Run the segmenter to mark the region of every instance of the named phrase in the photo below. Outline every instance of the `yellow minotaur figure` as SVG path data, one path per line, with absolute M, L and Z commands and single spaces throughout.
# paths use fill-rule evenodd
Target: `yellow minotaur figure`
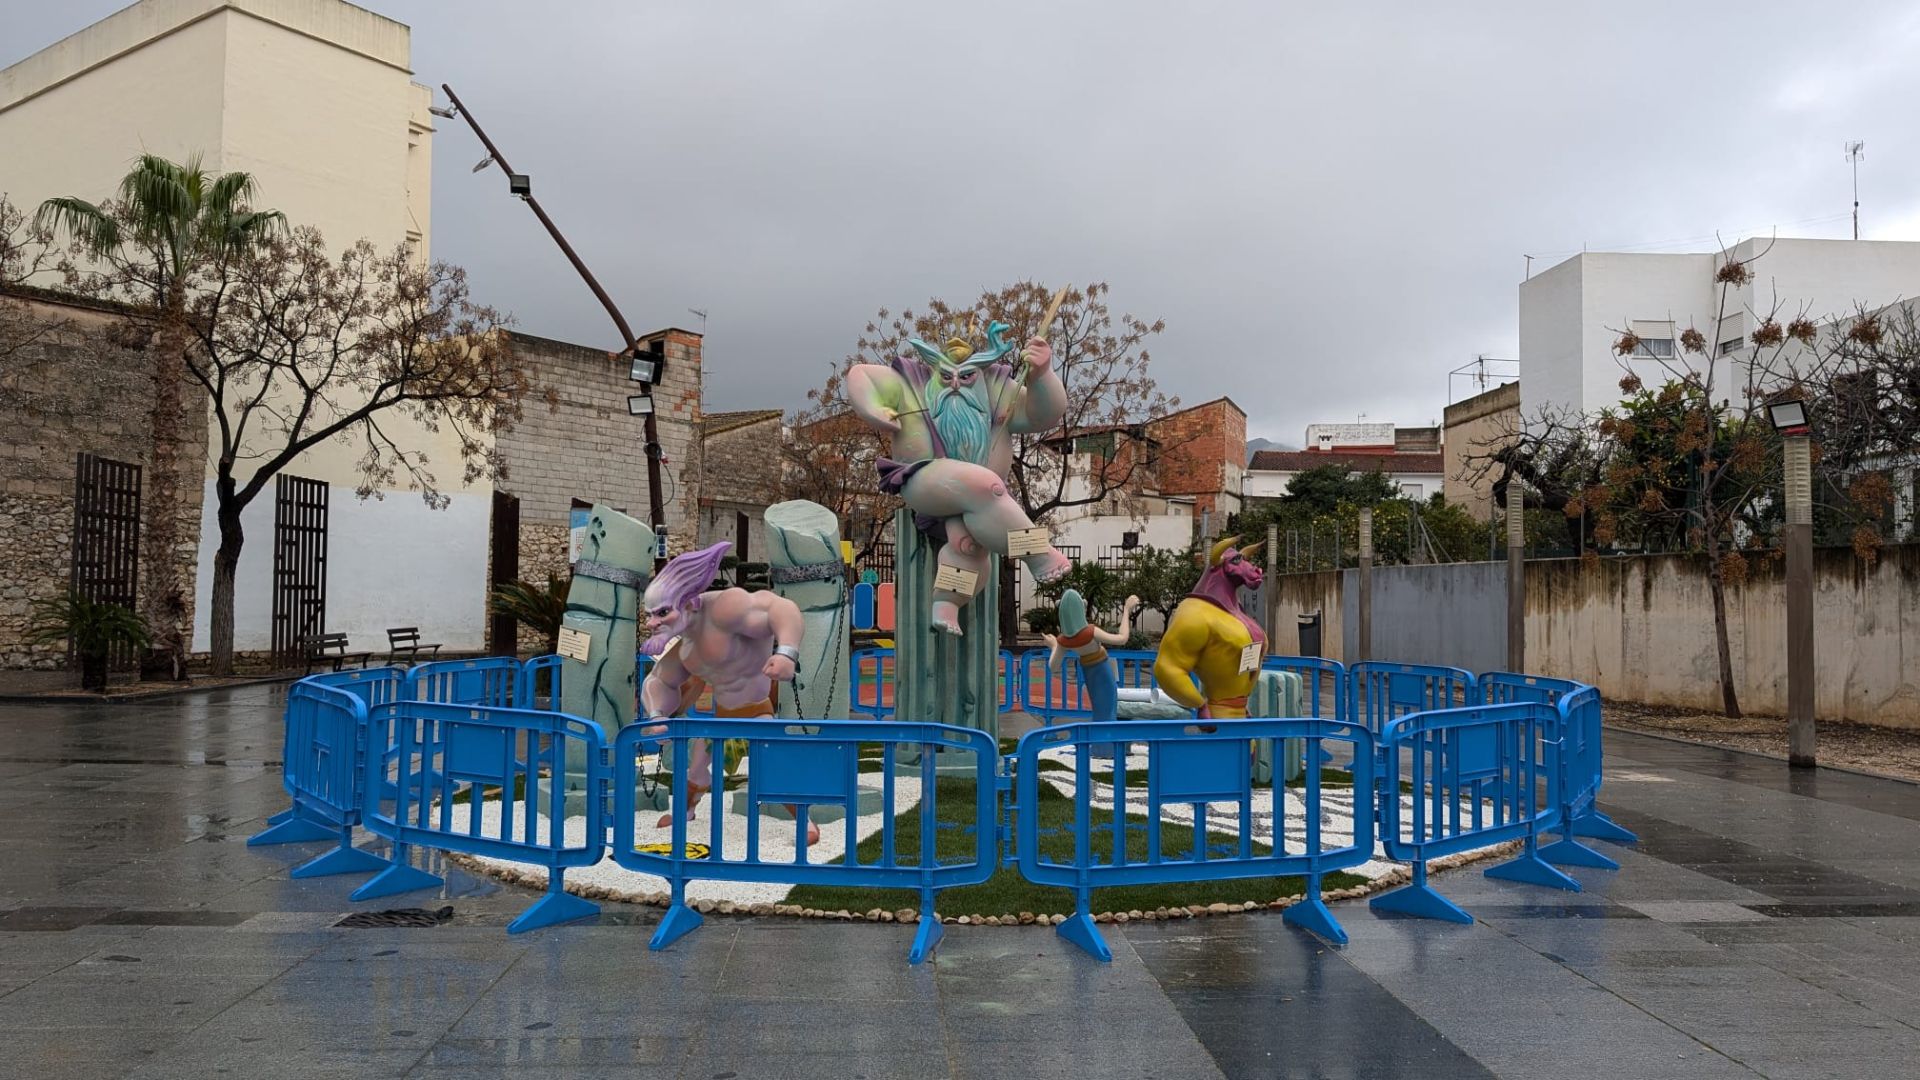
M 1251 558 L 1263 542 L 1238 550 L 1238 537 L 1222 539 L 1212 547 L 1208 567 L 1191 593 L 1176 608 L 1159 645 L 1153 673 L 1160 689 L 1184 706 L 1199 709 L 1201 718 L 1245 718 L 1248 696 L 1258 676 L 1265 642 L 1261 626 L 1241 609 L 1237 597 L 1238 588 L 1258 588 L 1264 575 Z M 1200 686 L 1196 691 L 1189 676 L 1197 676 Z

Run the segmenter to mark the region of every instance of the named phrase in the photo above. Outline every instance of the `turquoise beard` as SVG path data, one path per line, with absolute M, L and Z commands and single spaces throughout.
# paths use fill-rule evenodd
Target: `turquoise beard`
M 948 457 L 980 465 L 984 462 L 991 435 L 983 384 L 976 383 L 973 387 L 957 390 L 942 390 L 933 405 L 933 423 Z

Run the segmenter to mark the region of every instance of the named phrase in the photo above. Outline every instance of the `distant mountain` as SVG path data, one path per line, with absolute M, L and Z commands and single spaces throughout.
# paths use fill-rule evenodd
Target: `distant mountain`
M 1299 447 L 1289 444 L 1261 438 L 1256 438 L 1248 441 L 1246 445 L 1246 463 L 1250 465 L 1255 453 L 1268 450 L 1285 451 L 1297 450 Z

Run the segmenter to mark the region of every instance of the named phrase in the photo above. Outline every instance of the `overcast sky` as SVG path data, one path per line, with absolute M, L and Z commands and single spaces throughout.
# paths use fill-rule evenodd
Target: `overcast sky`
M 1414 426 L 1436 420 L 1449 397 L 1448 372 L 1480 355 L 1514 356 L 1517 287 L 1530 252 L 1536 271 L 1578 249 L 1706 250 L 1714 233 L 1845 237 L 1851 195 L 1842 142 L 1861 138 L 1864 236 L 1920 240 L 1920 159 L 1913 121 L 1920 94 L 1920 14 L 1911 3 L 1414 3 L 1354 5 L 1170 2 L 703 2 L 366 0 L 366 6 L 411 25 L 416 80 L 454 85 L 639 328 L 706 323 L 708 408 L 794 407 L 879 307 L 917 306 L 934 294 L 958 301 L 1013 280 L 1110 281 L 1115 308 L 1167 323 L 1152 349 L 1161 386 L 1190 404 L 1228 393 L 1250 413 L 1249 434 L 1298 443 L 1305 423 L 1367 418 Z M 432 253 L 468 267 L 482 298 L 512 310 L 526 331 L 615 347 L 611 324 L 498 173 L 469 174 L 484 152 L 463 123 L 440 121 L 435 143 Z M 0 0 L 3 65 L 124 5 L 113 0 Z

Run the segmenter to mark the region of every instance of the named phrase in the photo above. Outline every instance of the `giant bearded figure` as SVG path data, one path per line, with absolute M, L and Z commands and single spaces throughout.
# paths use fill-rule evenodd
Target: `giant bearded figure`
M 713 689 L 716 718 L 772 718 L 772 683 L 793 680 L 804 628 L 803 614 L 794 603 L 772 592 L 749 593 L 737 587 L 707 592 L 731 543 L 723 541 L 708 548 L 683 554 L 671 560 L 646 588 L 641 605 L 651 630 L 639 651 L 656 659 L 641 688 L 640 702 L 646 716 L 657 722 L 673 716 L 698 697 L 702 684 Z M 703 794 L 711 788 L 711 752 L 705 740 L 689 740 L 689 805 L 680 809 L 691 820 Z M 817 838 L 817 827 L 810 827 L 810 841 Z M 661 827 L 671 822 L 671 814 L 661 819 Z
M 1197 709 L 1204 718 L 1245 718 L 1249 693 L 1259 676 L 1265 641 L 1261 625 L 1242 610 L 1238 600 L 1238 588 L 1258 588 L 1264 575 L 1251 558 L 1262 543 L 1239 550 L 1236 537 L 1218 541 L 1210 552 L 1209 565 L 1191 593 L 1176 608 L 1163 635 L 1153 670 L 1157 686 L 1185 707 Z M 1197 691 L 1193 684 L 1193 676 L 1200 682 Z
M 996 321 L 987 328 L 987 348 L 976 353 L 964 339 L 953 338 L 940 350 L 916 338 L 908 342 L 915 355 L 898 357 L 888 366 L 865 364 L 850 367 L 846 385 L 851 406 L 872 427 L 891 437 L 891 455 L 878 460 L 882 489 L 901 496 L 923 532 L 944 541 L 937 562 L 975 574 L 973 591 L 936 590 L 930 618 L 938 630 L 959 634 L 958 612 L 986 582 L 991 557 L 1007 554 L 1009 532 L 1032 528 L 1032 522 L 1010 495 L 1005 481 L 1013 459 L 1012 434 L 1041 432 L 1059 423 L 1067 407 L 1065 385 L 1051 366 L 1051 346 L 1037 336 L 1025 345 L 1019 372 L 1008 359 L 1014 347 L 1003 339 L 1009 327 Z M 1072 564 L 1051 544 L 1045 551 L 1023 557 L 1031 573 L 1041 583 L 1061 577 Z

